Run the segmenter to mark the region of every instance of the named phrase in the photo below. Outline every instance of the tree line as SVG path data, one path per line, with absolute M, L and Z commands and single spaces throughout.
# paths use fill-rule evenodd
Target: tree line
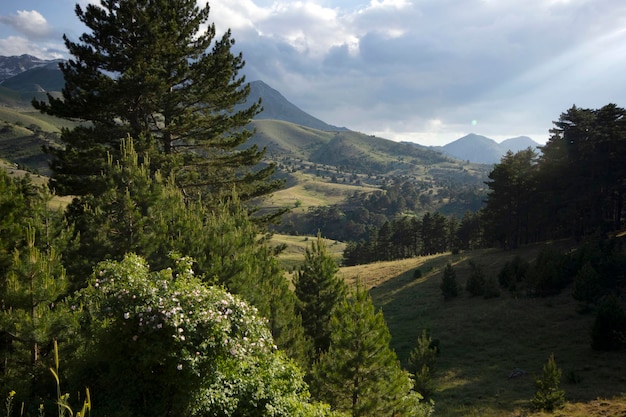
M 433 184 L 425 181 L 416 181 L 404 178 L 398 178 L 375 192 L 355 192 L 346 198 L 345 204 L 337 205 L 311 207 L 303 214 L 286 213 L 278 225 L 272 226 L 272 230 L 281 233 L 292 234 L 315 235 L 319 230 L 326 237 L 331 239 L 356 242 L 373 238 L 373 234 L 386 223 L 392 223 L 404 216 L 417 216 L 429 212 L 433 215 L 437 206 L 441 208 L 437 211 L 449 217 L 479 210 L 482 206 L 487 190 L 474 185 L 464 186 L 449 184 L 433 192 Z
M 595 237 L 607 237 L 618 234 L 623 230 L 626 189 L 626 111 L 612 103 L 597 109 L 584 109 L 574 106 L 561 115 L 552 130 L 550 139 L 541 149 L 541 155 L 531 148 L 515 153 L 508 151 L 488 175 L 488 191 L 482 208 L 474 212 L 468 212 L 458 221 L 454 217 L 444 218 L 438 213 L 425 215 L 420 219 L 409 217 L 396 218 L 370 229 L 367 237 L 353 240 L 346 249 L 345 262 L 351 264 L 396 259 L 439 252 L 487 247 L 514 249 L 520 245 L 554 239 L 573 238 L 579 240 Z
M 453 216 L 447 217 L 438 212 L 432 213 L 428 212 L 420 218 L 413 216 L 404 216 L 397 219 L 385 222 L 381 227 L 372 229 L 367 239 L 349 241 L 343 255 L 343 261 L 346 266 L 382 261 L 388 261 L 435 254 L 451 251 L 455 252 L 483 247 L 485 243 L 480 213 L 467 212 L 460 221 Z
M 571 238 L 581 239 L 589 236 L 615 233 L 623 229 L 625 191 L 626 187 L 626 110 L 613 104 L 608 104 L 599 109 L 585 109 L 574 106 L 560 115 L 548 141 L 541 149 L 541 156 L 531 150 L 506 154 L 490 174 L 488 185 L 490 190 L 483 213 L 486 233 L 492 241 L 505 248 L 514 248 L 521 244 L 559 238 Z

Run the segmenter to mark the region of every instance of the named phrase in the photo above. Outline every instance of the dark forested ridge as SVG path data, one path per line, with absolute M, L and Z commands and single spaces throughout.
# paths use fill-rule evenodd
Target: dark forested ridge
M 626 126 L 625 109 L 610 104 L 598 109 L 582 109 L 574 106 L 560 116 L 551 132 L 551 136 L 540 155 L 531 150 L 507 154 L 491 173 L 488 184 L 490 191 L 484 211 L 488 230 L 492 231 L 491 235 L 503 247 L 515 247 L 520 244 L 536 241 L 567 237 L 581 238 L 593 235 L 604 236 L 621 232 L 623 228 L 626 181 Z

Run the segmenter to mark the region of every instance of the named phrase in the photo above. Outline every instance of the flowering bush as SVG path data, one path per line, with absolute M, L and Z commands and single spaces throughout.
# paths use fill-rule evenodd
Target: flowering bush
M 82 291 L 89 317 L 94 324 L 93 345 L 83 362 L 93 376 L 95 371 L 104 378 L 97 378 L 102 385 L 92 389 L 94 396 L 101 394 L 101 401 L 108 405 L 102 412 L 114 415 L 225 415 L 327 415 L 328 407 L 308 404 L 309 393 L 299 369 L 276 349 L 264 319 L 258 317 L 256 309 L 221 288 L 204 286 L 194 275 L 191 258 L 179 258 L 176 268 L 151 273 L 144 259 L 131 253 L 121 262 L 107 261 L 99 264 L 91 287 Z

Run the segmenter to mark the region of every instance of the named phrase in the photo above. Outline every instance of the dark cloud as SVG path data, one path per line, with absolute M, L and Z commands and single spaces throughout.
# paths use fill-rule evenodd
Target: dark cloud
M 262 79 L 304 110 L 330 123 L 395 139 L 412 140 L 427 144 L 446 143 L 472 131 L 496 138 L 531 135 L 537 140 L 546 140 L 552 121 L 573 104 L 585 107 L 599 107 L 611 101 L 626 107 L 626 81 L 623 76 L 626 62 L 626 2 L 619 0 L 305 0 L 295 2 L 272 0 L 211 0 L 211 17 L 220 32 L 232 27 L 236 50 L 242 51 L 247 64 L 244 71 L 249 80 Z M 50 36 L 48 24 L 39 27 L 32 24 L 39 17 L 34 13 L 20 15 L 14 10 L 3 10 L 0 5 L 0 23 L 14 30 L 12 40 L 0 38 L 0 48 L 35 50 L 32 38 Z M 68 4 L 65 18 L 51 18 L 57 9 L 46 2 L 36 2 L 41 17 L 65 24 L 64 33 L 82 33 L 81 27 L 69 25 L 72 18 L 70 0 L 63 0 Z M 34 0 L 19 0 L 28 3 L 23 9 L 35 4 Z

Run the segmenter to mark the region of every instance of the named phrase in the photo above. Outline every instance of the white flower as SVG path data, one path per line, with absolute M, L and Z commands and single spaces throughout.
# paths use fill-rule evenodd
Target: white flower
M 183 369 L 183 365 L 182 364 L 178 364 L 177 366 L 177 370 L 181 371 Z
M 129 312 L 125 312 L 124 315 L 124 319 L 129 319 L 130 315 Z

